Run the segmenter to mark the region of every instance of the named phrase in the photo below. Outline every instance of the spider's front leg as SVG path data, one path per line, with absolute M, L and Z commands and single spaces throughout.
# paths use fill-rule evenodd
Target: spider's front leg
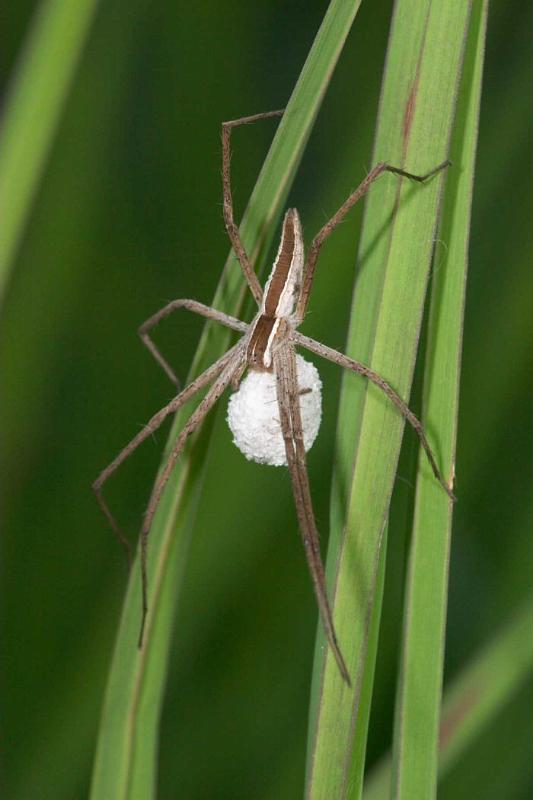
M 383 162 L 378 163 L 368 174 L 356 189 L 349 196 L 333 216 L 321 229 L 315 237 L 312 242 L 307 256 L 302 286 L 295 313 L 295 321 L 297 326 L 303 321 L 309 301 L 315 270 L 321 247 L 325 240 L 342 221 L 350 210 L 366 193 L 374 182 L 384 173 L 388 172 L 420 183 L 424 182 L 450 165 L 450 161 L 446 160 L 423 175 L 417 175 Z
M 234 219 L 233 202 L 231 184 L 231 149 L 230 145 L 231 131 L 236 127 L 283 115 L 284 109 L 240 118 L 222 123 L 222 170 L 223 192 L 223 211 L 225 226 L 233 248 L 250 289 L 258 305 L 262 302 L 263 290 L 253 269 L 241 239 L 238 227 Z M 179 388 L 181 384 L 174 371 L 153 341 L 149 333 L 160 321 L 179 308 L 183 308 L 218 322 L 240 332 L 245 332 L 247 326 L 234 318 L 196 301 L 188 299 L 179 299 L 169 303 L 153 315 L 141 325 L 138 332 L 143 343 L 174 384 Z
M 227 232 L 245 278 L 258 306 L 262 304 L 263 292 L 262 288 L 251 264 L 240 236 L 239 228 L 234 219 L 233 200 L 231 186 L 231 156 L 230 139 L 232 129 L 242 125 L 249 124 L 262 120 L 282 116 L 285 110 L 277 110 L 270 112 L 262 113 L 233 120 L 222 123 L 222 171 L 223 193 L 223 214 Z

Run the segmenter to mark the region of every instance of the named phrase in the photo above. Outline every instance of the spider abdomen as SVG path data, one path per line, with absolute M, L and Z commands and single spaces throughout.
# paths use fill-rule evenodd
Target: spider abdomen
M 228 406 L 227 420 L 233 435 L 233 442 L 249 460 L 271 465 L 286 465 L 287 461 L 283 436 L 281 430 L 276 390 L 276 377 L 273 372 L 250 370 L 237 391 L 231 396 Z M 296 356 L 300 407 L 305 451 L 308 451 L 316 439 L 321 421 L 321 392 L 322 384 L 316 367 L 299 355 Z

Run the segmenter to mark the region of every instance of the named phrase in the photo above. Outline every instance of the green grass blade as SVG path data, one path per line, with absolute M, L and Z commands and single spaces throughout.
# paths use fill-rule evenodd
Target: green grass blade
M 374 683 L 374 665 L 378 649 L 385 576 L 387 533 L 386 526 L 380 550 L 374 600 L 369 627 L 366 661 L 361 683 L 358 718 L 360 727 L 354 739 L 353 748 L 348 779 L 348 796 L 357 796 L 361 792 L 363 773 L 361 766 L 365 761 L 368 728 Z
M 338 434 L 328 571 L 340 643 L 355 684 L 351 691 L 342 682 L 332 659 L 325 655 L 321 633 L 318 638 L 308 756 L 308 797 L 317 798 L 360 797 L 364 749 L 357 737 L 366 737 L 366 704 L 360 704 L 362 682 L 373 665 L 367 657 L 369 626 L 375 595 L 380 548 L 393 485 L 404 425 L 403 419 L 376 388 L 351 375 L 344 378 Z M 375 368 L 405 397 L 409 397 L 435 232 L 442 175 L 420 187 L 387 175 L 372 188 L 366 205 L 359 260 L 359 272 L 347 352 Z M 374 161 L 385 160 L 421 174 L 445 159 L 448 153 L 469 8 L 468 4 L 398 0 L 391 34 L 379 115 Z
M 192 442 L 174 472 L 165 491 L 151 530 L 149 553 L 150 609 L 143 652 L 138 654 L 136 646 L 140 617 L 140 584 L 138 568 L 134 568 L 130 579 L 108 684 L 94 768 L 91 798 L 95 800 L 118 798 L 154 797 L 158 722 L 174 611 L 201 486 L 211 418 Z M 255 264 L 263 262 L 277 221 L 333 70 L 359 5 L 359 1 L 337 0 L 331 3 L 294 91 L 252 195 L 240 229 L 244 242 Z M 238 314 L 245 294 L 242 278 L 234 257 L 230 256 L 214 301 L 214 306 Z M 207 325 L 195 358 L 192 373 L 196 375 L 227 348 L 230 337 L 222 330 Z M 183 415 L 178 415 L 167 446 L 167 452 L 183 422 Z M 257 109 L 243 109 L 244 114 Z
M 500 712 L 517 694 L 533 671 L 533 598 L 530 597 L 513 617 L 460 673 L 445 692 L 440 730 L 439 779 L 443 779 L 459 761 L 484 730 L 488 728 Z M 372 770 L 365 787 L 364 800 L 384 800 L 388 797 L 392 771 L 392 764 L 390 757 Z
M 97 0 L 45 0 L 37 12 L 13 80 L 0 134 L 0 206 L 2 210 L 2 235 L 0 239 L 0 302 L 3 295 L 10 271 L 46 161 L 62 111 L 97 5 Z
M 392 797 L 406 799 L 414 797 L 434 797 L 436 793 L 440 711 L 447 600 L 448 569 L 453 506 L 436 484 L 424 457 L 420 453 L 413 528 L 408 565 L 406 600 L 393 755 Z M 439 460 L 446 476 L 454 475 L 463 323 L 470 223 L 486 28 L 487 3 L 480 3 L 476 7 L 471 23 L 451 152 L 453 166 L 446 185 L 440 237 L 444 244 L 444 253 L 439 249 L 433 278 L 425 371 L 423 418 L 426 429 L 432 432 L 438 444 Z
M 440 730 L 442 752 L 439 761 L 439 775 L 449 771 L 480 733 L 517 692 L 533 671 L 533 600 L 530 596 L 506 626 L 479 654 L 457 679 L 446 693 Z

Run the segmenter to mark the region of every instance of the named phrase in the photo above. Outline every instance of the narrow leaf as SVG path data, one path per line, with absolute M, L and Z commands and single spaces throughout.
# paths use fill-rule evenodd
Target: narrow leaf
M 20 58 L 11 84 L 0 137 L 0 206 L 2 210 L 2 235 L 0 239 L 0 296 L 1 300 L 17 250 L 61 115 L 62 110 L 86 40 L 97 5 L 97 0 L 44 0 L 37 12 Z
M 440 712 L 447 599 L 448 569 L 453 506 L 435 483 L 422 455 L 420 453 L 413 528 L 409 555 L 401 664 L 395 725 L 392 797 L 404 800 L 414 797 L 430 798 L 436 796 Z M 451 152 L 453 167 L 447 181 L 439 239 L 444 245 L 438 248 L 432 286 L 424 387 L 423 419 L 426 429 L 433 432 L 438 445 L 439 458 L 446 475 L 453 480 L 454 474 L 463 322 L 470 222 L 486 25 L 487 3 L 478 3 L 472 18 Z
M 466 753 L 479 736 L 492 724 L 500 711 L 513 699 L 529 677 L 533 669 L 533 598 L 530 597 L 510 620 L 464 668 L 445 692 L 440 729 L 439 778 L 444 778 Z M 365 785 L 364 800 L 384 800 L 388 797 L 392 771 L 392 762 L 389 756 L 373 769 Z

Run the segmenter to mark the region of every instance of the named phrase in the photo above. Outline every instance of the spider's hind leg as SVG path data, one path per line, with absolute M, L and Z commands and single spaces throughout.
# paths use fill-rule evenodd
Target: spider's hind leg
M 337 663 L 341 676 L 347 685 L 351 686 L 350 676 L 338 642 L 333 619 L 333 615 L 327 592 L 325 573 L 320 551 L 319 537 L 312 504 L 306 462 L 306 458 L 299 398 L 299 391 L 295 351 L 292 343 L 288 342 L 283 346 L 276 349 L 273 354 L 280 422 L 285 448 L 300 532 L 306 556 L 320 615 L 328 643 Z
M 232 377 L 230 382 L 230 386 L 233 392 L 238 390 L 243 376 L 247 368 L 248 364 L 247 364 L 246 359 L 235 372 Z
M 239 369 L 244 356 L 244 348 L 242 340 L 215 364 L 218 366 L 218 375 L 210 388 L 181 430 L 173 445 L 170 453 L 162 470 L 155 481 L 144 517 L 140 537 L 141 574 L 142 582 L 142 617 L 138 643 L 140 649 L 142 645 L 148 610 L 148 540 L 154 516 L 158 507 L 164 489 L 189 436 L 195 431 L 231 382 L 233 376 Z
M 164 407 L 160 409 L 102 472 L 92 484 L 92 488 L 100 508 L 120 543 L 126 552 L 130 564 L 132 560 L 132 549 L 130 543 L 118 525 L 112 513 L 109 508 L 103 493 L 104 486 L 108 480 L 140 445 L 156 431 L 170 414 L 176 411 L 213 380 L 216 379 L 235 355 L 240 345 L 238 344 L 208 368 L 184 389 Z

